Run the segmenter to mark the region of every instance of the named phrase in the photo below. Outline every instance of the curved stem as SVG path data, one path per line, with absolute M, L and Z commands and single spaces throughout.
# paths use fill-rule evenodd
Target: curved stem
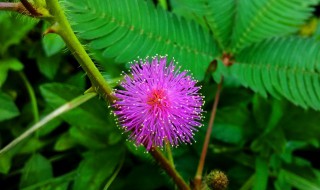
M 190 188 L 183 179 L 180 175 L 176 170 L 177 169 L 173 168 L 171 164 L 163 155 L 157 148 L 152 147 L 150 151 L 149 152 L 160 165 L 166 172 L 174 181 L 180 190 L 190 190 Z
M 51 29 L 62 37 L 65 42 L 70 50 L 77 60 L 88 76 L 93 86 L 98 93 L 103 96 L 103 98 L 107 99 L 112 102 L 115 100 L 115 97 L 111 95 L 112 89 L 108 84 L 87 53 L 82 45 L 77 38 L 72 29 L 64 13 L 57 0 L 47 0 L 46 2 L 50 12 L 53 17 L 52 21 L 54 24 Z
M 19 75 L 23 81 L 25 85 L 29 95 L 31 103 L 33 116 L 34 117 L 34 121 L 35 123 L 39 121 L 39 113 L 38 108 L 37 101 L 34 90 L 32 86 L 23 72 L 19 72 Z
M 206 134 L 205 139 L 203 146 L 201 155 L 198 166 L 194 181 L 195 188 L 196 190 L 201 189 L 202 178 L 202 174 L 204 166 L 206 156 L 212 130 L 215 117 L 220 96 L 223 80 L 223 78 L 221 78 L 221 82 L 218 84 L 218 88 L 215 96 L 215 100 L 212 109 L 209 122 L 208 127 Z
M 89 100 L 97 95 L 96 93 L 87 93 L 85 94 L 80 96 L 61 106 L 36 123 L 32 126 L 26 131 L 2 149 L 0 151 L 0 156 L 7 152 L 9 150 L 20 142 L 22 141 L 38 130 L 43 126 L 55 118 L 66 112 L 71 110 L 77 107 L 83 103 Z

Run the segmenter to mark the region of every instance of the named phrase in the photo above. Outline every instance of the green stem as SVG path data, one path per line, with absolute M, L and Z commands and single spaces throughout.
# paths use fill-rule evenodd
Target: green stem
M 175 168 L 174 164 L 174 160 L 172 154 L 170 143 L 168 141 L 164 142 L 166 143 L 166 148 L 167 156 L 169 161 L 173 168 L 174 166 Z
M 205 160 L 209 144 L 214 121 L 216 113 L 222 87 L 223 79 L 224 78 L 221 78 L 221 82 L 218 84 L 218 88 L 215 96 L 215 100 L 213 105 L 208 126 L 206 133 L 205 140 L 203 146 L 201 155 L 198 166 L 194 181 L 195 189 L 197 190 L 201 189 L 202 179 L 202 175 L 205 162 Z
M 66 112 L 71 110 L 77 107 L 83 103 L 89 100 L 97 95 L 96 93 L 87 93 L 85 94 L 80 96 L 61 106 L 46 116 L 32 126 L 26 131 L 2 149 L 0 151 L 0 156 L 7 152 L 9 150 L 16 145 L 25 139 L 38 130 L 43 126 L 55 118 Z
M 158 149 L 153 147 L 149 152 L 160 165 L 166 172 L 174 181 L 180 190 L 190 190 L 190 188 L 183 179 L 180 175 L 176 170 L 177 169 L 173 168 L 171 164 L 163 155 Z
M 32 86 L 23 72 L 19 72 L 19 75 L 24 83 L 28 92 L 29 97 L 31 102 L 33 116 L 34 118 L 34 123 L 38 122 L 39 120 L 39 113 L 38 108 L 37 101 L 34 90 Z
M 70 50 L 77 60 L 88 76 L 92 84 L 96 91 L 106 99 L 112 102 L 115 100 L 115 97 L 111 95 L 112 89 L 105 80 L 87 53 L 82 45 L 77 38 L 72 29 L 64 13 L 57 0 L 46 0 L 47 5 L 51 14 L 53 17 L 51 21 L 54 23 L 52 30 L 61 36 L 67 45 Z

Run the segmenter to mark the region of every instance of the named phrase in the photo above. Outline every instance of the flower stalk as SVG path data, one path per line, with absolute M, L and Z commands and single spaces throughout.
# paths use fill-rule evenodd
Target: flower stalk
M 221 78 L 221 82 L 218 85 L 217 91 L 215 97 L 214 103 L 212 109 L 209 122 L 207 131 L 206 132 L 205 140 L 203 146 L 201 155 L 198 166 L 196 174 L 194 180 L 194 185 L 196 190 L 200 190 L 201 189 L 202 179 L 202 175 L 205 162 L 206 155 L 210 140 L 211 133 L 212 131 L 213 125 L 215 118 L 218 105 L 221 91 L 222 88 L 223 78 Z

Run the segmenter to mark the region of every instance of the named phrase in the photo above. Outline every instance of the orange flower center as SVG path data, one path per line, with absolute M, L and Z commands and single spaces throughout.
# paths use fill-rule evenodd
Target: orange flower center
M 152 106 L 161 106 L 159 107 L 163 106 L 163 100 L 166 99 L 165 92 L 162 90 L 153 90 L 148 97 L 147 101 L 147 105 L 148 104 Z

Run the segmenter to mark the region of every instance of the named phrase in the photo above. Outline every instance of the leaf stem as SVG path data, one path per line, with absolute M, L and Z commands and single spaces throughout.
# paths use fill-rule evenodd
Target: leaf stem
M 149 152 L 160 165 L 173 180 L 180 190 L 190 190 L 190 188 L 183 179 L 180 175 L 176 170 L 171 164 L 163 155 L 157 148 L 152 147 L 152 148 Z
M 201 189 L 202 180 L 202 176 L 205 160 L 209 143 L 212 130 L 214 121 L 216 114 L 217 108 L 219 101 L 221 90 L 222 88 L 223 78 L 221 78 L 221 82 L 218 85 L 217 91 L 215 97 L 214 104 L 213 104 L 209 122 L 208 127 L 206 133 L 205 140 L 203 146 L 201 155 L 198 166 L 196 174 L 194 180 L 195 189 L 197 190 Z
M 19 72 L 19 76 L 20 76 L 28 92 L 29 97 L 31 102 L 33 116 L 34 118 L 34 123 L 38 122 L 39 120 L 39 113 L 38 108 L 37 101 L 34 90 L 32 86 L 28 80 L 26 76 L 23 72 Z
M 58 108 L 36 123 L 32 126 L 26 131 L 2 149 L 0 151 L 0 156 L 7 152 L 9 150 L 23 140 L 28 137 L 43 126 L 55 118 L 66 112 L 71 110 L 77 107 L 83 103 L 89 100 L 97 95 L 96 93 L 87 93 L 85 94 L 77 97 L 69 102 L 66 103 Z
M 52 30 L 61 36 L 67 45 L 70 50 L 77 60 L 88 76 L 95 90 L 107 100 L 112 102 L 116 99 L 112 94 L 112 88 L 108 84 L 87 53 L 82 45 L 77 38 L 72 29 L 62 9 L 57 0 L 46 0 L 47 5 L 51 14 L 53 17 L 51 21 L 54 23 Z

